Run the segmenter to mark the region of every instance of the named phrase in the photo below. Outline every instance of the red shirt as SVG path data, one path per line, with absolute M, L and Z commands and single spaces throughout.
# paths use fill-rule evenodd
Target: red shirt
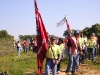
M 27 46 L 28 45 L 27 41 L 24 41 L 24 46 Z

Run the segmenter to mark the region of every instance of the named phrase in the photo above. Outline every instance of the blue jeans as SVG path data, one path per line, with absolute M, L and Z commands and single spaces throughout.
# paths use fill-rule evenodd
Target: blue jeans
M 46 63 L 46 70 L 45 75 L 50 75 L 50 71 L 52 70 L 52 74 L 55 75 L 56 75 L 57 69 L 57 65 L 52 63 L 54 62 L 55 63 L 57 61 L 53 60 L 48 60 L 47 58 Z
M 17 48 L 18 54 L 18 56 L 20 56 L 21 48 L 19 47 Z
M 75 67 L 79 66 L 79 55 L 78 54 L 74 54 L 72 57 L 72 54 L 69 54 L 69 58 L 68 65 L 66 71 L 67 72 L 68 72 L 72 71 L 73 73 L 76 72 L 76 68 Z

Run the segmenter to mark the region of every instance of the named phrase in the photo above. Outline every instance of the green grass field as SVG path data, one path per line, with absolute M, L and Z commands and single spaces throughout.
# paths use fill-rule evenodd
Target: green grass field
M 25 75 L 29 72 L 32 73 L 37 72 L 37 59 L 36 54 L 31 51 L 30 51 L 27 53 L 25 53 L 21 52 L 21 56 L 19 58 L 17 55 L 17 51 L 12 51 L 11 53 L 5 54 L 0 54 L 0 70 L 1 72 L 6 71 L 11 75 Z M 66 61 L 61 64 L 63 65 L 67 64 L 66 63 Z M 44 67 L 45 66 L 45 61 L 44 59 Z M 45 67 L 44 68 L 43 66 L 43 71 L 44 69 Z
M 20 57 L 17 56 L 17 51 L 14 51 L 12 54 L 12 52 L 8 54 L 0 55 L 0 71 L 3 72 L 1 71 L 6 71 L 11 75 L 25 75 L 25 72 L 28 72 L 33 71 L 31 72 L 37 71 L 37 65 L 36 54 L 35 54 L 31 52 L 26 53 L 28 54 L 23 53 L 22 52 Z

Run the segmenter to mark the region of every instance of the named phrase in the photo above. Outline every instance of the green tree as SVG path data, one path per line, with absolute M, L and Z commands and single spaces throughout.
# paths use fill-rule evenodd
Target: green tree
M 19 39 L 21 40 L 34 38 L 37 36 L 33 34 L 34 35 L 19 35 Z
M 91 28 L 88 27 L 84 28 L 82 32 L 83 32 L 83 34 L 88 36 L 90 33 L 89 34 L 90 29 Z
M 65 35 L 65 38 L 68 34 L 69 33 L 68 30 L 65 30 L 63 34 L 64 37 Z M 74 31 L 74 29 L 71 29 L 72 34 Z
M 89 27 L 84 28 L 83 30 L 83 34 L 87 35 L 88 38 L 92 33 L 93 33 L 97 34 L 95 35 L 99 37 L 100 35 L 100 24 L 97 23 L 93 25 L 89 28 Z
M 7 34 L 9 33 L 5 30 L 1 30 L 0 33 L 0 38 L 3 39 L 3 38 L 8 39 L 12 39 L 13 41 L 14 37 L 14 36 Z
M 91 37 L 89 36 L 93 33 L 95 33 L 97 37 L 100 37 L 100 24 L 97 23 L 95 24 L 90 27 L 85 27 L 83 30 L 79 30 L 79 31 L 88 37 Z M 68 30 L 65 30 L 63 34 L 63 36 L 69 35 L 68 34 Z M 75 29 L 70 30 L 73 32 L 74 30 Z
M 1 30 L 0 33 L 0 38 L 7 38 L 8 36 L 8 32 L 5 30 Z
M 65 35 L 65 38 L 68 34 L 68 30 L 65 30 L 63 34 L 64 37 Z

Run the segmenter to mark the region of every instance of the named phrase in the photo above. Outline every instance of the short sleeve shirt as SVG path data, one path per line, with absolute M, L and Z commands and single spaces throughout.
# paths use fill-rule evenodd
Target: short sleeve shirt
M 59 54 L 61 54 L 61 51 L 60 46 L 55 44 L 56 45 L 51 46 L 47 51 L 46 53 L 46 57 L 52 59 L 57 59 Z

